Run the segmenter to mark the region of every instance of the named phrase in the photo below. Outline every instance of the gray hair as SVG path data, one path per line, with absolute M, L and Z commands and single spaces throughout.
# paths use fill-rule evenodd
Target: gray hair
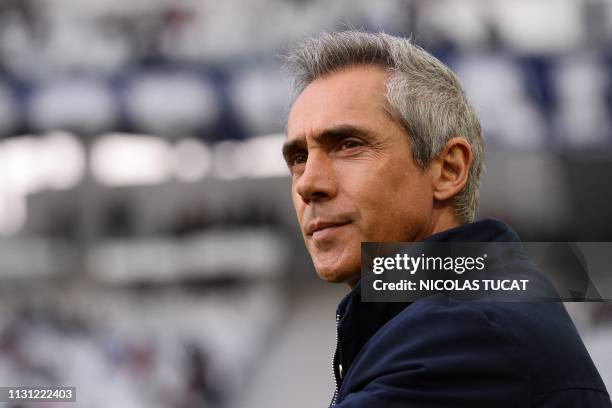
M 293 90 L 295 98 L 314 80 L 355 65 L 380 65 L 391 75 L 386 85 L 386 98 L 394 114 L 410 136 L 413 157 L 418 166 L 424 170 L 441 151 L 450 139 L 457 136 L 465 138 L 471 147 L 473 156 L 467 182 L 462 191 L 453 197 L 453 205 L 459 221 L 466 223 L 474 221 L 479 199 L 478 190 L 479 178 L 483 168 L 484 150 L 479 119 L 467 99 L 460 80 L 447 66 L 421 48 L 412 44 L 410 40 L 381 33 L 370 33 L 354 30 L 337 32 L 324 32 L 299 44 L 284 57 L 285 66 L 294 77 Z

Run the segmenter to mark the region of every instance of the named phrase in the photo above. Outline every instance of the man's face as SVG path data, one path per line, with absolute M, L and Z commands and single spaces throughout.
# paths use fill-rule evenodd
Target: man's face
M 355 66 L 313 81 L 299 96 L 292 107 L 288 122 L 288 136 L 283 152 L 292 174 L 292 197 L 302 234 L 318 275 L 325 281 L 354 283 L 358 280 L 360 271 L 360 242 L 411 241 L 421 239 L 427 235 L 432 216 L 434 202 L 431 181 L 428 171 L 419 169 L 413 160 L 407 133 L 390 115 L 384 92 L 388 74 L 381 68 L 374 66 Z

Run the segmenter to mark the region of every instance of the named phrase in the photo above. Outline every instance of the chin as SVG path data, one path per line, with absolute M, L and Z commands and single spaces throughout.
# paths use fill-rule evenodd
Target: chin
M 317 248 L 313 242 L 307 242 L 307 248 L 318 276 L 323 280 L 330 283 L 343 283 L 354 282 L 358 280 L 361 274 L 360 241 L 356 240 L 347 244 L 344 242 L 335 242 L 329 248 Z
M 330 283 L 347 283 L 351 287 L 359 280 L 360 274 L 360 269 L 356 272 L 350 272 L 343 268 L 334 268 L 317 265 L 315 263 L 315 268 L 318 276 L 323 280 Z
M 338 274 L 332 272 L 328 272 L 322 271 L 317 270 L 317 274 L 319 278 L 329 283 L 341 283 L 344 281 L 342 277 Z

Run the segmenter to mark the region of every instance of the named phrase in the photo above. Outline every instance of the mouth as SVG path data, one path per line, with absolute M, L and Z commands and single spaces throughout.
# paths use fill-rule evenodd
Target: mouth
M 323 221 L 317 221 L 309 224 L 306 229 L 306 235 L 311 236 L 315 236 L 320 235 L 325 232 L 329 232 L 343 226 L 350 224 L 352 221 L 329 222 Z

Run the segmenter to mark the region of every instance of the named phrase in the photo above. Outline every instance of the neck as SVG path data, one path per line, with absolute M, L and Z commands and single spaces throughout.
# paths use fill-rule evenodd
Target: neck
M 434 209 L 429 227 L 420 239 L 424 239 L 434 234 L 453 228 L 454 228 L 459 226 L 463 224 L 458 220 L 453 207 L 438 208 L 434 207 Z

